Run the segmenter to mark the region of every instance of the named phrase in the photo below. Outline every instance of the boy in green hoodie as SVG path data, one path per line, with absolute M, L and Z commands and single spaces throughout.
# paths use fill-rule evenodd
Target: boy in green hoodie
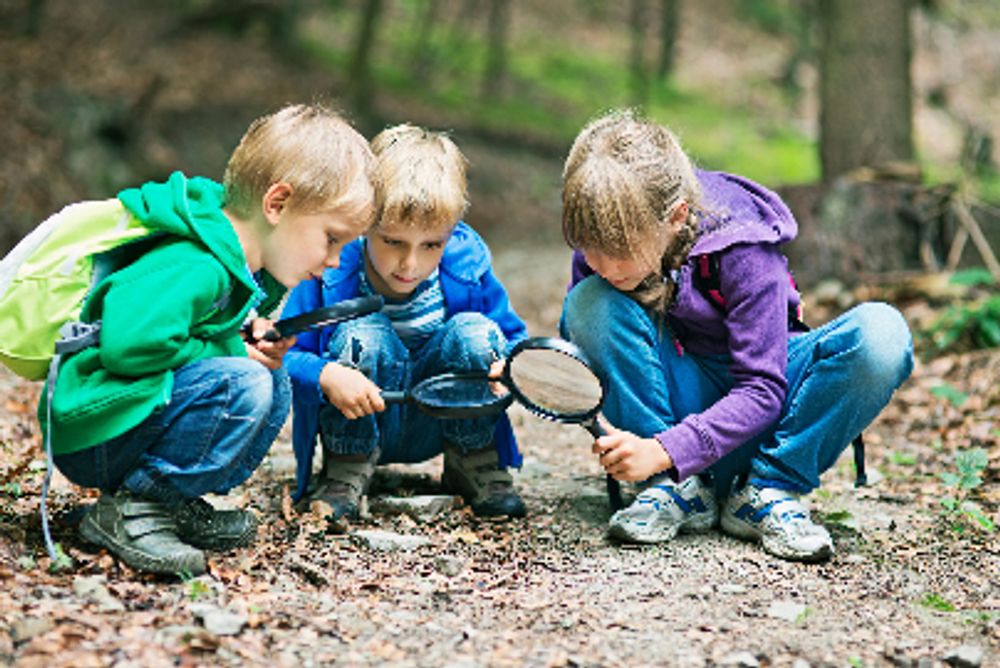
M 258 520 L 250 510 L 215 510 L 202 496 L 209 493 L 224 493 L 246 480 L 259 465 L 286 419 L 290 402 L 290 383 L 281 361 L 294 339 L 269 342 L 258 339 L 272 324 L 263 317 L 276 307 L 286 290 L 339 264 L 340 249 L 366 229 L 377 210 L 373 158 L 366 141 L 343 118 L 318 105 L 294 105 L 254 121 L 227 163 L 224 184 L 176 172 L 164 183 L 148 183 L 117 195 L 122 208 L 150 228 L 164 232 L 162 238 L 132 263 L 100 280 L 87 298 L 80 319 L 101 324 L 100 343 L 63 359 L 52 398 L 50 430 L 55 465 L 71 482 L 103 491 L 80 524 L 85 540 L 103 546 L 134 568 L 150 572 L 199 574 L 206 570 L 203 549 L 226 549 L 252 541 Z M 240 334 L 245 322 L 250 322 L 256 341 Z

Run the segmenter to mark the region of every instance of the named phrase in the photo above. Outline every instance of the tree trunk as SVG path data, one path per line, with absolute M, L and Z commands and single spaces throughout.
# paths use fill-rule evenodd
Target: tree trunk
M 441 4 L 440 0 L 426 0 L 418 29 L 411 60 L 411 73 L 418 82 L 426 82 L 432 61 L 431 52 L 431 37 L 438 20 Z
M 506 76 L 507 61 L 506 50 L 507 36 L 509 31 L 510 17 L 510 5 L 513 0 L 490 0 L 487 30 L 488 34 L 488 45 L 486 65 L 484 69 L 482 87 L 483 97 L 489 100 L 495 100 L 501 96 Z
M 820 80 L 820 154 L 823 178 L 828 181 L 862 166 L 878 167 L 887 163 L 912 161 L 913 156 L 910 62 L 911 56 L 909 0 L 820 0 L 820 16 L 823 39 Z
M 672 75 L 674 67 L 679 20 L 681 0 L 661 0 L 660 45 L 660 55 L 657 70 L 657 77 L 662 80 Z
M 648 12 L 648 0 L 631 0 L 629 27 L 631 35 L 631 44 L 629 70 L 630 95 L 632 104 L 639 106 L 644 105 L 648 99 L 648 74 L 645 62 L 646 23 Z
M 370 112 L 372 104 L 373 87 L 371 72 L 371 55 L 375 42 L 378 22 L 381 15 L 382 5 L 382 0 L 366 0 L 362 13 L 361 22 L 349 70 L 350 83 L 355 107 L 361 113 L 366 114 Z

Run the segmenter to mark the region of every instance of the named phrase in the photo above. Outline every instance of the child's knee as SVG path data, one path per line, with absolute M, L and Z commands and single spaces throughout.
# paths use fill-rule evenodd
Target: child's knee
M 860 333 L 860 339 L 866 371 L 872 381 L 884 381 L 885 383 L 897 385 L 908 377 L 913 368 L 912 336 L 906 321 L 898 310 L 886 303 L 874 302 L 860 305 L 853 310 L 852 316 Z
M 228 370 L 228 376 L 230 395 L 227 412 L 231 417 L 265 419 L 269 417 L 275 402 L 275 379 L 271 370 L 258 362 L 248 359 L 237 359 L 237 366 Z
M 338 361 L 356 366 L 370 366 L 381 358 L 387 356 L 395 356 L 402 344 L 395 332 L 388 317 L 381 313 L 375 313 L 340 325 L 335 336 L 331 339 L 328 348 L 329 356 Z
M 634 323 L 648 319 L 641 307 L 632 299 L 597 276 L 591 276 L 576 285 L 569 293 L 564 303 L 561 326 L 561 333 L 584 349 L 604 349 L 607 342 L 603 340 L 618 329 L 614 323 L 624 321 Z
M 487 360 L 503 357 L 506 349 L 506 338 L 498 324 L 483 314 L 476 312 L 464 312 L 453 315 L 445 324 L 443 347 L 456 357 L 474 359 L 481 358 Z

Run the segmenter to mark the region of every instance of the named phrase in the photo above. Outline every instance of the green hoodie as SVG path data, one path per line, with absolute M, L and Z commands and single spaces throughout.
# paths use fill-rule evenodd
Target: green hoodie
M 224 195 L 222 185 L 205 178 L 188 178 L 176 171 L 165 183 L 150 183 L 118 193 L 124 207 L 151 229 L 163 232 L 163 238 L 136 260 L 98 282 L 82 308 L 81 319 L 86 322 L 101 320 L 100 344 L 64 359 L 60 367 L 53 399 L 51 431 L 54 454 L 65 454 L 98 445 L 135 427 L 170 398 L 173 387 L 173 370 L 199 359 L 226 356 L 247 356 L 239 331 L 254 304 L 260 313 L 270 313 L 277 305 L 285 290 L 264 271 L 266 293 L 257 287 L 249 273 L 245 256 L 230 222 L 223 213 Z M 44 424 L 44 394 L 39 406 L 40 421 Z

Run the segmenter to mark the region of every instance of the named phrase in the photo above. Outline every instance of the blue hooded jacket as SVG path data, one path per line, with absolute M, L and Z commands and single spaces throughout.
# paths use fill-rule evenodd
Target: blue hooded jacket
M 526 326 L 510 305 L 506 291 L 492 271 L 492 259 L 487 245 L 475 231 L 463 222 L 458 222 L 445 248 L 439 267 L 447 319 L 460 312 L 479 312 L 497 323 L 508 341 L 508 352 L 518 342 L 527 337 Z M 319 430 L 319 408 L 327 402 L 319 384 L 320 373 L 329 360 L 322 357 L 338 328 L 333 326 L 300 334 L 294 347 L 284 357 L 293 383 L 293 448 L 297 462 L 297 487 L 292 499 L 298 501 L 306 492 L 311 474 L 316 441 Z M 281 317 L 289 317 L 348 299 L 360 296 L 360 273 L 365 270 L 364 253 L 362 240 L 356 240 L 343 248 L 338 269 L 326 269 L 321 280 L 313 279 L 302 282 L 291 293 Z M 495 438 L 500 467 L 520 467 L 522 461 L 509 420 L 504 414 L 498 422 Z

